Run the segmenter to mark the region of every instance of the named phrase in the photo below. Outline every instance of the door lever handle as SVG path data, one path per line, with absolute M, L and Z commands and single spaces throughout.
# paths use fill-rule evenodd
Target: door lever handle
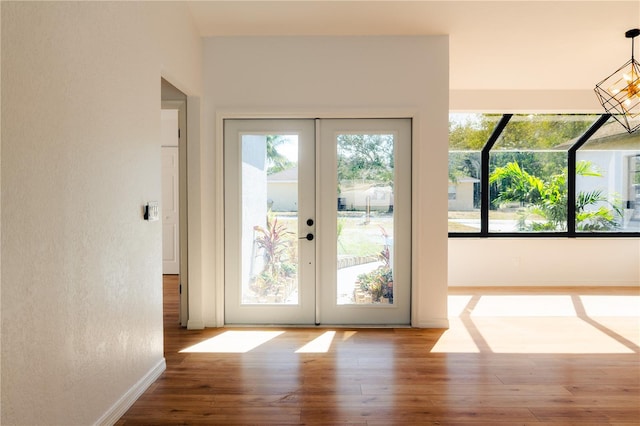
M 300 237 L 298 238 L 301 239 L 305 239 L 309 241 L 312 241 L 314 239 L 314 235 L 312 233 L 308 233 L 306 236 Z

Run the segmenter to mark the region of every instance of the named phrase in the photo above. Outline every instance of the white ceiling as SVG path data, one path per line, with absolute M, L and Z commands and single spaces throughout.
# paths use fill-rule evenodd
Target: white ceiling
M 304 0 L 282 1 L 257 0 L 253 1 L 236 0 L 232 1 L 188 1 L 196 26 L 202 36 L 250 36 L 372 35 L 450 35 L 450 89 L 455 90 L 592 90 L 595 84 L 614 71 L 631 57 L 631 43 L 623 34 L 630 28 L 640 28 L 640 0 L 604 1 L 554 0 L 446 1 L 343 1 L 339 0 L 319 1 Z M 640 36 L 636 41 L 636 56 L 640 59 Z

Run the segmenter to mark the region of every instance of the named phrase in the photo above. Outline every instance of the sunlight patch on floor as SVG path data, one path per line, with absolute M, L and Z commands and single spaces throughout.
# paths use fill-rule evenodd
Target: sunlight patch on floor
M 296 353 L 324 353 L 328 352 L 335 336 L 336 332 L 334 331 L 327 331 L 305 345 L 296 351 Z
M 357 334 L 357 331 L 351 330 L 347 330 L 342 333 L 342 341 L 346 341 L 348 340 Z
M 450 317 L 457 317 L 465 313 L 470 313 L 466 310 L 473 297 L 470 295 L 448 295 L 448 311 Z
M 283 331 L 243 331 L 226 331 L 218 335 L 184 349 L 179 353 L 245 353 L 250 351 L 278 336 L 285 332 Z
M 546 317 L 550 316 L 557 317 L 576 316 L 576 312 L 570 295 L 483 295 L 471 313 L 471 317 Z
M 496 353 L 547 354 L 607 354 L 616 353 L 625 354 L 634 353 L 634 345 L 637 349 L 638 342 L 626 344 L 616 336 L 625 336 L 612 330 L 609 334 L 577 318 L 542 318 L 538 319 L 515 317 L 505 321 L 505 317 L 497 318 L 486 317 L 473 319 L 450 318 L 450 327 L 441 337 L 431 352 L 448 353 L 474 353 L 481 352 Z M 620 320 L 615 324 L 608 325 L 629 329 Z M 623 334 L 630 335 L 635 333 L 629 330 Z
M 491 295 L 449 295 L 449 327 L 433 348 L 431 352 L 452 353 L 474 353 L 479 352 L 537 354 L 616 354 L 640 353 L 640 296 L 594 295 Z
M 540 318 L 537 322 L 524 318 L 512 318 L 505 322 L 503 317 L 499 323 L 491 318 L 485 318 L 474 320 L 478 330 L 494 353 L 517 353 L 540 354 L 551 353 L 558 354 L 562 353 L 567 354 L 608 354 L 615 353 L 624 354 L 633 353 L 632 349 L 624 345 L 613 336 L 577 318 Z
M 594 295 L 582 295 L 578 296 L 564 295 L 484 295 L 480 296 L 466 295 L 449 295 L 448 300 L 449 317 L 457 317 L 463 315 L 469 315 L 473 317 L 545 317 L 549 316 L 570 317 L 584 315 L 591 317 L 640 317 L 640 296 Z M 584 308 L 584 312 L 577 312 Z
M 640 296 L 627 296 L 605 295 L 581 295 L 580 298 L 584 306 L 586 314 L 591 317 L 633 317 L 640 318 Z
M 450 328 L 446 330 L 436 343 L 431 350 L 432 353 L 479 353 L 481 352 L 476 342 L 466 327 L 461 322 L 458 318 L 450 318 Z

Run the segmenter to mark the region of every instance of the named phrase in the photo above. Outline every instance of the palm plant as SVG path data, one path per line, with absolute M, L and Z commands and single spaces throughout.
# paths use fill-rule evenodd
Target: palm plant
M 292 240 L 295 234 L 289 230 L 285 224 L 279 223 L 277 218 L 270 211 L 267 216 L 267 221 L 266 228 L 259 226 L 253 228 L 259 233 L 255 240 L 257 247 L 263 250 L 264 267 L 258 278 L 254 283 L 254 290 L 259 294 L 264 296 L 270 294 L 277 295 L 280 287 L 284 285 L 287 278 L 292 277 L 296 272 L 294 253 L 292 246 Z
M 499 194 L 494 200 L 493 204 L 501 204 L 507 202 L 519 202 L 521 206 L 528 206 L 527 210 L 518 222 L 520 230 L 549 231 L 566 230 L 567 198 L 566 168 L 563 173 L 552 175 L 546 180 L 530 174 L 523 170 L 517 162 L 511 162 L 502 167 L 496 168 L 490 176 L 489 183 L 498 184 L 500 189 Z M 576 227 L 580 230 L 610 230 L 619 226 L 618 219 L 623 215 L 620 207 L 609 201 L 602 191 L 598 190 L 590 192 L 578 192 L 576 198 Z M 586 161 L 576 163 L 576 174 L 582 176 L 590 176 L 599 177 L 603 175 L 595 170 L 590 162 Z M 545 219 L 542 223 L 535 222 L 527 223 L 526 214 L 535 214 Z
M 279 151 L 278 147 L 286 142 L 286 139 L 278 135 L 266 135 L 266 153 L 268 169 L 266 173 L 271 174 L 276 173 L 293 167 L 296 165 Z
M 579 230 L 588 231 L 597 231 L 613 229 L 619 226 L 617 218 L 622 217 L 623 213 L 620 207 L 614 203 L 610 203 L 612 210 L 602 205 L 596 210 L 586 208 L 587 206 L 595 204 L 607 199 L 602 194 L 602 190 L 597 190 L 590 192 L 579 192 L 576 201 L 576 222 Z

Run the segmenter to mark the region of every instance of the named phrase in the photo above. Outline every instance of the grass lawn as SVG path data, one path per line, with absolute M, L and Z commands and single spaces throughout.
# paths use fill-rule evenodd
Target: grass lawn
M 340 214 L 339 220 L 342 225 L 342 229 L 338 241 L 338 255 L 359 256 L 373 256 L 377 255 L 382 251 L 385 240 L 383 233 L 384 232 L 391 237 L 393 236 L 393 216 L 390 214 L 372 214 L 369 222 L 367 223 L 364 213 L 360 212 L 357 216 Z
M 372 212 L 368 224 L 364 212 L 340 212 L 338 220 L 342 227 L 338 241 L 338 256 L 377 256 L 383 248 L 384 242 L 383 229 L 389 236 L 393 236 L 393 214 Z M 298 224 L 297 213 L 289 213 L 277 212 L 278 222 L 287 226 L 287 229 L 297 235 Z

